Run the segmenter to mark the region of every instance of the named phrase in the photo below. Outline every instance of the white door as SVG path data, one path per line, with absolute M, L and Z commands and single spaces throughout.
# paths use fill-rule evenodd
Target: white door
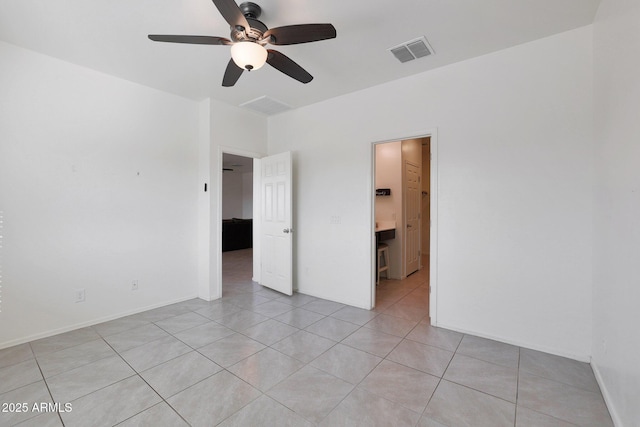
M 284 294 L 292 295 L 292 183 L 291 152 L 287 152 L 267 157 L 261 159 L 261 224 L 261 284 Z
M 405 235 L 405 273 L 407 276 L 420 269 L 420 228 L 421 196 L 421 171 L 420 167 L 409 162 L 405 162 L 404 167 L 405 184 L 404 205 L 406 230 Z

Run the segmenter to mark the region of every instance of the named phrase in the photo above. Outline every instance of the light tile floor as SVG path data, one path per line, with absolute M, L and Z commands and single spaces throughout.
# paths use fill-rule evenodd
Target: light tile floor
M 366 311 L 300 294 L 287 297 L 251 282 L 250 251 L 225 252 L 223 298 L 217 301 L 190 300 L 0 351 L 0 426 L 216 426 L 387 426 L 450 427 L 613 426 L 591 368 L 588 364 L 430 326 L 427 319 L 428 301 L 427 274 L 423 270 L 402 281 L 381 281 L 376 310 Z M 71 403 L 71 409 L 57 413 L 33 411 L 33 403 Z

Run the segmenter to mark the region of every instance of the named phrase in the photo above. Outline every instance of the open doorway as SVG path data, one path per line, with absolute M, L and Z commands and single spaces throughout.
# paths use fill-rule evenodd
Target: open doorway
M 430 278 L 435 276 L 435 271 L 431 271 L 432 260 L 430 256 L 435 245 L 431 231 L 433 207 L 432 198 L 433 194 L 432 135 L 378 143 L 374 144 L 374 170 L 373 183 L 375 191 L 373 206 L 373 215 L 375 224 L 374 253 L 375 258 L 374 277 L 372 288 L 372 302 L 376 309 L 384 312 L 388 310 L 397 312 L 400 317 L 413 316 L 429 318 L 430 304 Z
M 252 291 L 255 285 L 252 281 L 253 267 L 253 158 L 223 152 L 222 193 L 222 296 L 229 296 Z

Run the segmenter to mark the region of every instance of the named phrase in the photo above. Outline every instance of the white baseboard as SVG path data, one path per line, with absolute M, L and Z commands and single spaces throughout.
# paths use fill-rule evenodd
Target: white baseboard
M 605 402 L 605 404 L 609 412 L 615 427 L 625 427 L 616 411 L 610 394 L 605 384 L 600 371 L 597 364 L 592 362 L 591 365 L 593 371 Z
M 587 363 L 591 363 L 591 356 L 587 354 L 577 354 L 560 350 L 559 349 L 536 345 L 525 341 L 513 340 L 507 339 L 503 337 L 487 334 L 480 332 L 457 327 L 453 325 L 448 325 L 444 323 L 433 324 L 433 325 L 442 328 L 479 337 L 493 340 L 512 345 L 524 348 L 543 352 Z
M 131 310 L 124 312 L 95 319 L 47 331 L 21 338 L 5 342 L 0 344 L 0 350 L 6 348 L 40 339 L 45 338 L 85 327 L 91 326 L 108 321 L 135 314 L 157 308 L 193 299 L 198 297 L 196 295 L 182 298 Z
M 306 290 L 295 290 L 302 294 L 330 301 L 335 302 L 346 305 L 367 310 L 369 310 L 372 308 L 367 303 L 363 303 L 359 300 L 358 302 L 345 299 L 336 300 L 335 298 L 329 297 L 321 293 L 309 292 Z

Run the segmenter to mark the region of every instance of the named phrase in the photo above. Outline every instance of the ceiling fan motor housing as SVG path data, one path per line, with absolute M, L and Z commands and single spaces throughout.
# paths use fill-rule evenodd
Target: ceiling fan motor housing
M 268 27 L 256 18 L 260 17 L 262 11 L 260 6 L 252 2 L 244 2 L 238 6 L 249 23 L 250 27 L 243 30 L 241 28 L 231 27 L 231 38 L 234 42 L 245 41 L 257 41 L 261 39 L 263 34 L 268 30 Z

